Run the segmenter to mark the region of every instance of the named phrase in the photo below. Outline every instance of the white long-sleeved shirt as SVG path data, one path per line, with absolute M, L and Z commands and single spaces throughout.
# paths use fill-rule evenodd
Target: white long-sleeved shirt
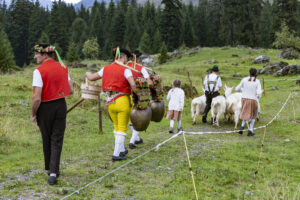
M 167 101 L 169 102 L 168 107 L 169 111 L 170 110 L 180 111 L 183 110 L 184 104 L 184 100 L 185 96 L 184 92 L 181 88 L 177 88 L 177 87 L 170 90 L 169 91 L 167 97 Z
M 215 92 L 219 90 L 219 88 L 223 87 L 222 86 L 222 82 L 220 77 L 217 77 L 219 76 L 213 73 L 210 74 L 206 76 L 205 77 L 204 83 L 205 89 L 205 91 L 209 91 L 209 88 L 211 92 Z M 208 81 L 216 81 L 214 91 L 213 90 L 214 84 L 208 84 Z
M 237 91 L 241 91 L 242 93 L 242 98 L 253 99 L 257 101 L 258 101 L 258 97 L 256 97 L 262 93 L 262 91 L 260 82 L 257 78 L 254 82 L 254 77 L 251 78 L 251 81 L 249 81 L 249 77 L 250 79 L 249 75 L 248 77 L 243 78 L 240 83 L 235 89 Z

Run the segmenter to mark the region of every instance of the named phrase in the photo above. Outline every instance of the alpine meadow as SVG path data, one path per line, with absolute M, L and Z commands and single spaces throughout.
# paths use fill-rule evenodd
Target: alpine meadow
M 93 200 L 99 199 L 186 200 L 193 199 L 216 200 L 271 200 L 300 200 L 300 50 L 300 3 L 296 0 L 211 0 L 187 1 L 176 0 L 146 1 L 127 0 L 94 2 L 92 8 L 76 7 L 63 1 L 52 1 L 52 8 L 44 8 L 39 1 L 17 0 L 7 5 L 4 0 L 0 0 L 0 200 L 76 199 Z M 45 149 L 42 129 L 33 118 L 35 90 L 33 83 L 34 71 L 40 68 L 39 58 L 48 54 L 50 50 L 60 67 L 67 71 L 75 92 L 65 98 L 68 111 L 58 174 L 54 174 L 56 183 L 49 181 L 54 171 L 45 168 Z M 240 118 L 236 130 L 233 117 L 222 114 L 219 119 L 219 126 L 211 123 L 211 110 L 203 123 L 203 112 L 193 121 L 192 100 L 205 94 L 204 83 L 211 71 L 217 69 L 222 85 L 219 96 L 227 100 L 225 89 L 233 87 L 232 94 L 244 77 L 248 77 L 250 68 L 258 69 L 255 77 L 260 81 L 262 91 L 259 101 L 259 116 L 255 121 L 253 135 L 249 135 L 250 123 L 245 125 L 243 134 L 239 134 L 241 122 Z M 132 104 L 144 105 L 149 109 L 155 97 L 164 102 L 164 114 L 158 122 L 152 120 L 146 130 L 139 132 L 140 142 L 130 147 L 132 132 L 128 125 L 124 145 L 129 154 L 119 151 L 115 157 L 117 146 L 116 121 L 109 106 L 116 104 L 117 98 L 108 104 L 109 98 L 121 91 L 105 90 L 106 67 L 118 63 L 124 57 L 128 58 L 128 63 L 118 65 L 125 68 L 120 74 L 125 77 L 129 71 L 133 73 L 126 78 L 131 88 Z M 181 89 L 185 92 L 184 106 L 181 113 L 181 129 L 177 130 L 180 125 L 175 123 L 174 132 L 170 133 L 170 121 L 167 116 L 169 106 L 166 94 L 174 87 L 174 80 L 181 80 Z M 136 49 L 141 52 L 140 63 L 149 74 L 154 85 L 147 85 L 145 79 L 137 76 L 143 71 L 136 67 Z M 84 86 L 102 86 L 95 95 L 96 99 L 84 98 L 92 94 Z M 146 104 L 142 104 L 140 93 L 143 88 L 146 92 Z M 137 90 L 129 83 L 135 70 L 138 75 L 133 79 Z M 88 72 L 94 73 L 95 82 L 90 81 Z M 41 72 L 44 85 L 50 83 Z M 160 92 L 153 96 L 153 88 Z M 134 65 L 134 69 L 129 67 L 130 60 Z M 127 51 L 132 55 L 125 55 Z M 145 81 L 139 85 L 140 80 Z

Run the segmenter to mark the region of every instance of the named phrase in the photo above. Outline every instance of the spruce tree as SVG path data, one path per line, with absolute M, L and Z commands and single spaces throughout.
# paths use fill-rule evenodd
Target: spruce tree
M 193 47 L 195 43 L 195 37 L 194 30 L 191 24 L 191 21 L 188 13 L 186 13 L 185 16 L 184 22 L 183 37 L 183 41 L 187 47 Z
M 199 4 L 195 14 L 194 20 L 195 19 L 197 20 L 193 22 L 196 24 L 195 28 L 195 32 L 198 42 L 201 46 L 207 45 L 208 37 L 207 31 L 208 33 L 208 4 L 207 0 L 199 0 Z M 213 18 L 213 13 L 211 13 L 211 18 Z
M 169 57 L 167 53 L 168 53 L 167 47 L 165 43 L 163 41 L 163 43 L 160 50 L 160 55 L 158 59 L 160 64 L 162 64 L 166 62 Z
M 49 30 L 48 33 L 51 44 L 56 43 L 61 47 L 62 51 L 61 55 L 63 58 L 66 54 L 68 46 L 68 35 L 66 23 L 64 19 L 63 18 L 63 13 L 60 9 L 60 6 L 64 6 L 63 5 L 60 0 L 59 2 L 54 1 L 53 4 L 50 16 Z
M 77 17 L 72 24 L 71 33 L 71 40 L 77 44 L 79 55 L 83 58 L 82 50 L 84 42 L 87 40 L 87 33 L 86 35 L 87 29 L 87 25 L 84 19 Z
M 0 29 L 0 71 L 3 72 L 7 72 L 12 68 L 15 66 L 14 56 L 13 53 L 11 45 L 8 39 L 7 35 L 1 27 Z
M 140 32 L 139 34 L 139 29 L 137 21 L 137 17 L 134 9 L 131 5 L 128 9 L 126 16 L 126 29 L 124 37 L 124 41 L 128 44 L 129 49 L 135 49 L 138 47 L 139 43 L 139 38 Z
M 165 42 L 169 50 L 172 50 L 179 47 L 181 41 L 177 38 L 180 38 L 181 34 L 182 26 L 181 17 L 182 19 L 181 13 L 181 9 L 182 5 L 180 0 L 162 0 L 162 4 L 164 4 L 164 8 L 161 15 L 160 27 L 160 31 L 162 36 L 163 41 Z
M 122 10 L 120 5 L 118 3 L 118 6 L 114 17 L 112 22 L 111 37 L 113 46 L 123 46 L 124 44 L 124 37 L 126 29 L 126 25 L 125 18 L 126 18 L 124 10 Z
M 300 32 L 299 27 L 300 26 L 298 12 L 297 10 L 298 6 L 298 1 L 296 0 L 274 0 L 273 4 L 274 10 L 274 23 L 273 21 L 274 28 L 272 29 L 277 30 L 279 30 L 281 26 L 282 21 L 285 21 L 287 25 L 291 30 Z
M 259 25 L 259 42 L 260 46 L 267 48 L 271 47 L 273 41 L 272 36 L 274 32 L 272 22 L 273 24 L 272 6 L 268 1 L 264 3 L 260 16 Z
M 104 45 L 104 20 L 102 19 L 98 9 L 95 10 L 95 15 L 92 22 L 91 26 L 91 30 L 90 37 L 96 37 L 99 45 L 100 49 L 102 49 Z
M 48 35 L 43 31 L 41 34 L 41 36 L 38 41 L 40 43 L 49 43 L 50 41 Z
M 157 30 L 154 36 L 153 43 L 152 52 L 154 53 L 158 53 L 160 51 L 162 43 L 162 40 L 161 35 L 158 29 Z
M 105 37 L 104 48 L 102 52 L 103 52 L 104 59 L 105 58 L 111 58 L 111 54 L 113 46 L 112 41 L 113 40 L 111 32 L 112 32 L 112 21 L 115 15 L 115 10 L 116 10 L 114 1 L 112 0 L 110 0 L 110 2 L 106 12 L 105 25 L 104 24 L 105 30 L 105 34 L 104 32 Z
M 78 49 L 77 45 L 73 42 L 71 42 L 71 44 L 69 46 L 67 54 L 67 60 L 70 62 L 78 61 L 79 59 Z
M 139 45 L 139 49 L 144 52 L 146 53 L 150 53 L 152 52 L 151 45 L 150 36 L 146 33 L 148 32 L 144 32 L 141 38 Z

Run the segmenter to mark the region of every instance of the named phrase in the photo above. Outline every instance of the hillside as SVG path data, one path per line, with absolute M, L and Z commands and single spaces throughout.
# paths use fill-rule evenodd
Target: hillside
M 254 127 L 262 126 L 274 119 L 266 129 L 257 129 L 254 137 L 228 132 L 233 130 L 233 124 L 221 117 L 220 127 L 214 127 L 209 124 L 202 124 L 200 116 L 197 120 L 197 124 L 193 126 L 190 111 L 191 99 L 185 99 L 182 124 L 185 134 L 169 139 L 174 135 L 168 134 L 169 122 L 165 117 L 160 123 L 151 123 L 147 131 L 139 134 L 145 140 L 137 149 L 129 150 L 127 161 L 111 162 L 114 139 L 112 123 L 107 115 L 107 110 L 103 106 L 103 135 L 99 135 L 98 124 L 97 102 L 88 99 L 68 114 L 61 163 L 61 175 L 57 186 L 49 186 L 43 168 L 43 161 L 41 137 L 38 127 L 29 121 L 32 90 L 31 86 L 33 65 L 21 71 L 0 76 L 0 199 L 64 199 L 123 199 L 174 199 L 179 200 L 196 199 L 190 171 L 192 170 L 198 197 L 204 199 L 300 199 L 299 183 L 300 179 L 300 137 L 299 133 L 300 113 L 300 103 L 299 88 L 292 79 L 299 78 L 299 76 L 276 77 L 272 75 L 257 76 L 260 80 L 264 80 L 265 93 L 260 101 L 262 112 Z M 263 64 L 252 65 L 253 59 L 260 55 L 269 56 L 271 62 L 281 61 L 300 65 L 300 60 L 286 60 L 278 58 L 281 51 L 270 49 L 226 48 L 202 48 L 198 51 L 192 50 L 183 51 L 181 55 L 163 65 L 153 64 L 153 68 L 162 78 L 164 85 L 170 85 L 174 79 L 178 78 L 184 83 L 189 84 L 187 73 L 188 71 L 193 84 L 202 96 L 201 86 L 206 70 L 212 66 L 213 59 L 220 68 L 220 75 L 224 85 L 236 86 L 241 78 L 233 78 L 234 73 L 245 77 L 250 67 L 262 68 Z M 69 68 L 70 74 L 75 83 L 75 94 L 66 100 L 69 108 L 80 99 L 80 85 L 86 72 L 86 68 Z M 98 61 L 83 61 L 90 66 L 94 63 L 103 66 L 108 63 Z M 128 130 L 125 143 L 127 147 L 132 133 Z M 189 167 L 186 149 L 188 149 L 191 168 Z M 282 112 L 275 118 L 274 117 L 283 107 Z M 159 149 L 154 148 L 163 142 Z M 289 96 L 292 90 L 296 92 Z M 275 85 L 279 89 L 272 89 Z M 289 101 L 284 104 L 289 97 Z

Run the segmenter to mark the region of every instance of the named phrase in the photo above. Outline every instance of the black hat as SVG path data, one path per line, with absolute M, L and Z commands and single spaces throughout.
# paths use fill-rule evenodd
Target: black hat
M 132 51 L 132 54 L 136 55 L 137 58 L 141 56 L 142 54 L 139 50 L 136 50 Z
M 41 44 L 38 44 L 33 47 L 33 51 L 41 53 L 51 53 L 55 52 L 54 48 L 55 50 L 54 46 L 53 46 L 49 44 L 43 43 L 39 43 Z
M 126 49 L 122 48 L 118 48 L 120 49 L 120 53 L 122 53 L 126 54 L 128 58 L 131 56 L 130 52 Z M 116 54 L 116 52 L 118 47 L 117 47 L 115 49 L 114 47 L 113 53 L 114 58 Z
M 217 65 L 214 65 L 211 70 L 214 72 L 218 72 L 219 70 Z

